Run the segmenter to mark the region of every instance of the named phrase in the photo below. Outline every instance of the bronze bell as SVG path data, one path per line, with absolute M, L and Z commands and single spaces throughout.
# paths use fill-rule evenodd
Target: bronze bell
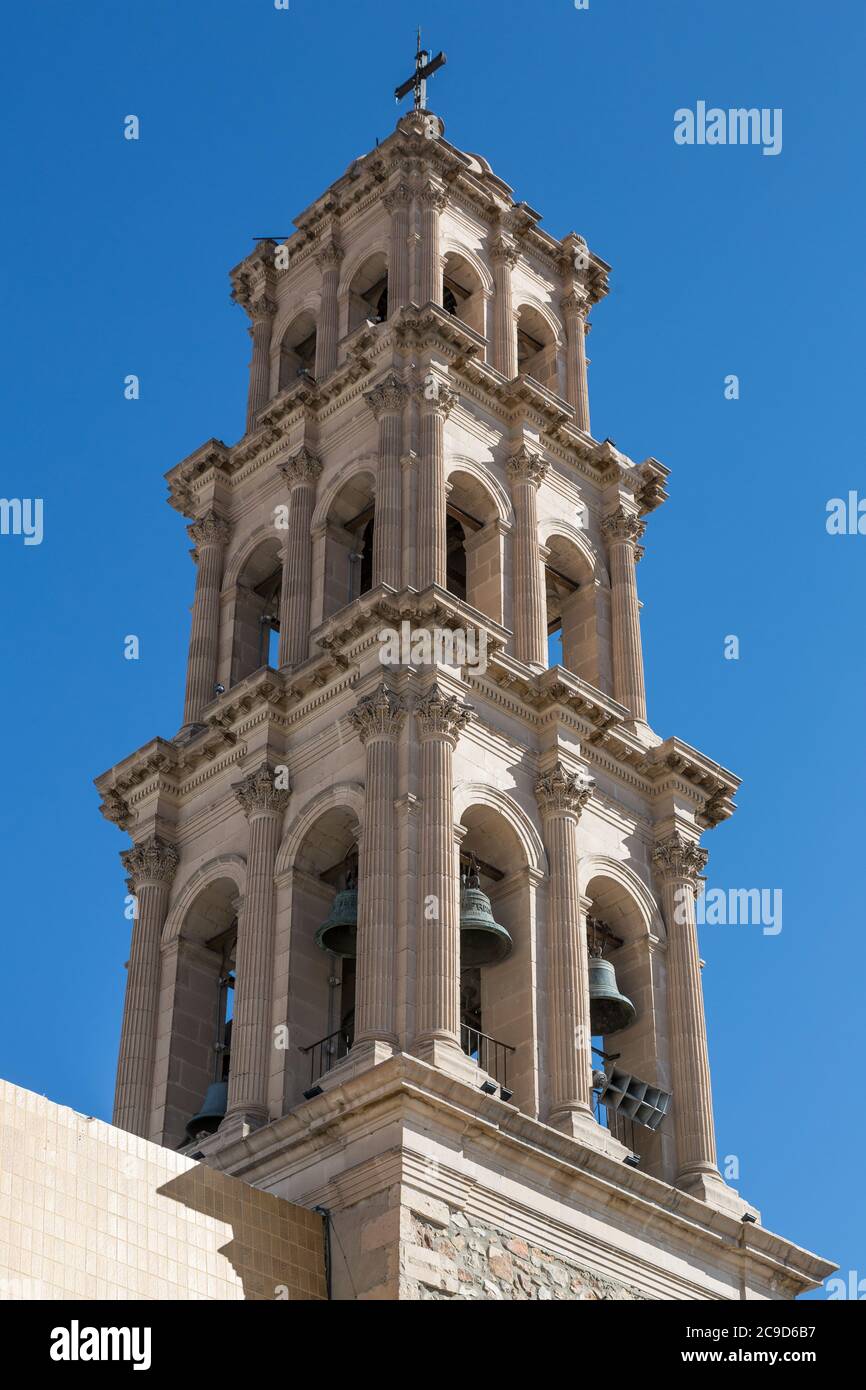
M 346 886 L 335 895 L 328 917 L 317 930 L 315 937 L 316 944 L 324 951 L 333 953 L 341 958 L 354 958 L 357 953 L 357 935 L 358 903 L 357 874 L 354 869 L 349 869 L 346 874 Z
M 628 1027 L 636 1019 L 636 1010 L 631 1001 L 619 992 L 613 964 L 599 955 L 589 955 L 589 968 L 590 1023 L 592 1036 L 607 1036 Z
M 469 864 L 463 876 L 460 905 L 460 929 L 461 969 L 498 963 L 510 955 L 513 948 L 513 942 L 506 928 L 495 922 L 489 897 L 481 890 L 476 856 L 471 855 Z
M 210 1083 L 200 1112 L 187 1123 L 186 1132 L 189 1139 L 193 1140 L 203 1133 L 209 1135 L 215 1133 L 226 1113 L 228 1086 L 227 1080 Z

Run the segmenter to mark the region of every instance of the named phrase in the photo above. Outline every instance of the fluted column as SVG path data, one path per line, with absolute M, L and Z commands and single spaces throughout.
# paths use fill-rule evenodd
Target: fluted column
M 628 513 L 621 505 L 603 521 L 602 528 L 608 540 L 611 585 L 614 694 L 617 701 L 626 706 L 635 719 L 646 722 L 646 699 L 638 598 L 636 581 L 637 545 L 645 527 L 637 516 Z
M 694 902 L 700 876 L 706 864 L 707 852 L 678 830 L 658 842 L 653 855 L 654 866 L 661 888 L 663 914 L 667 930 L 667 988 L 673 1100 L 673 1116 L 677 1151 L 678 1185 L 683 1186 L 701 1182 L 701 1175 L 722 1182 L 717 1166 L 707 1041 Z
M 113 1124 L 141 1137 L 149 1137 L 157 1010 L 160 984 L 160 941 L 167 913 L 170 891 L 178 863 L 178 856 L 173 846 L 153 838 L 122 853 L 121 858 L 137 901 L 132 933 L 114 1103 Z
M 410 285 L 409 237 L 410 231 L 410 216 L 413 193 L 411 187 L 402 183 L 394 187 L 382 200 L 391 217 L 390 248 L 388 286 L 388 301 L 389 317 L 410 302 Z
M 235 999 L 227 1114 L 223 1124 L 231 1128 L 239 1121 L 255 1126 L 268 1119 L 267 1089 L 270 1066 L 270 1050 L 273 1042 L 272 1027 L 273 962 L 276 902 L 274 872 L 283 815 L 289 799 L 289 790 L 277 785 L 273 770 L 265 764 L 234 788 L 249 823 L 249 845 L 247 859 L 247 885 L 238 933 Z
M 252 324 L 249 331 L 252 339 L 252 357 L 250 369 L 246 426 L 247 432 L 254 430 L 256 417 L 268 402 L 270 393 L 270 351 L 273 322 L 277 307 L 275 302 L 266 296 L 262 296 L 248 306 L 252 319 Z
M 338 329 L 338 293 L 340 270 L 343 254 L 338 244 L 332 242 L 317 254 L 316 262 L 322 273 L 321 300 L 316 342 L 315 373 L 316 381 L 323 381 L 335 370 L 337 361 Z
M 314 508 L 317 482 L 322 470 L 320 460 L 304 446 L 279 468 L 289 490 L 288 526 L 284 546 L 280 614 L 279 664 L 294 667 L 302 664 L 308 657 L 310 622 L 312 574 L 312 544 L 311 525 Z
M 383 681 L 374 695 L 361 700 L 349 716 L 366 749 L 366 778 L 364 831 L 360 848 L 357 959 L 356 966 L 355 1045 L 382 1043 L 393 1046 L 397 1041 L 395 1018 L 396 915 L 395 910 L 396 885 L 395 880 L 396 846 L 395 802 L 397 791 L 397 739 L 407 711 L 400 700 Z
M 196 588 L 192 612 L 184 717 L 185 725 L 199 722 L 202 711 L 214 698 L 219 631 L 220 594 L 223 570 L 224 551 L 229 537 L 229 526 L 212 510 L 186 529 L 195 544 L 194 556 L 197 562 Z
M 420 396 L 420 436 L 421 454 L 418 470 L 418 504 L 417 527 L 418 586 L 421 591 L 433 584 L 446 588 L 446 497 L 444 423 L 459 397 L 430 372 L 424 383 Z
M 538 779 L 535 789 L 542 821 L 549 865 L 548 926 L 549 1055 L 548 1060 L 550 1122 L 573 1133 L 578 1126 L 593 1120 L 591 1101 L 591 1075 L 592 1065 L 587 942 L 579 889 L 577 828 L 582 810 L 592 794 L 594 780 L 586 774 L 572 774 L 560 762 Z
M 420 299 L 421 306 L 430 302 L 442 306 L 443 286 L 440 245 L 440 214 L 447 203 L 447 197 L 444 191 L 435 184 L 424 184 L 418 190 L 421 212 Z
M 563 298 L 561 306 L 565 321 L 567 337 L 567 398 L 575 410 L 577 426 L 586 433 L 590 434 L 590 422 L 586 346 L 585 340 L 588 329 L 586 318 L 589 306 L 584 296 L 572 292 Z
M 543 570 L 539 551 L 537 513 L 537 490 L 547 471 L 547 463 L 525 446 L 521 446 L 509 461 L 508 466 L 515 516 L 514 552 L 514 615 L 515 655 L 518 660 L 537 667 L 547 667 L 546 605 Z
M 513 380 L 517 374 L 517 346 L 513 307 L 512 280 L 512 270 L 518 259 L 518 251 L 514 244 L 500 235 L 493 243 L 490 252 L 493 266 L 494 286 L 493 317 L 493 366 L 509 380 Z
M 417 704 L 415 711 L 420 742 L 421 852 L 420 878 L 421 896 L 417 960 L 416 1051 L 435 1060 L 439 1049 L 460 1051 L 460 975 L 459 890 L 454 833 L 452 756 L 461 732 L 471 719 L 473 711 L 435 685 Z
M 364 398 L 379 423 L 379 464 L 376 484 L 374 536 L 373 541 L 373 585 L 388 584 L 396 590 L 401 589 L 402 555 L 402 478 L 400 460 L 402 451 L 403 413 L 410 391 L 392 372 L 383 382 L 365 394 Z

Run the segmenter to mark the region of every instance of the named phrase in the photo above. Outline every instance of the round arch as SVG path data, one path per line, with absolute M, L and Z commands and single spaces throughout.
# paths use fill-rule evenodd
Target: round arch
M 514 526 L 514 515 L 511 500 L 506 490 L 492 472 L 483 464 L 463 455 L 454 455 L 446 460 L 446 479 L 454 472 L 464 472 L 473 478 L 489 495 L 496 508 L 498 520 L 509 527 Z
M 539 544 L 547 546 L 551 538 L 560 537 L 574 545 L 586 562 L 592 580 L 598 580 L 608 587 L 609 583 L 608 575 L 596 551 L 585 532 L 567 522 L 553 518 L 539 520 L 538 529 Z
M 591 855 L 580 859 L 578 873 L 581 896 L 588 896 L 588 889 L 592 882 L 600 878 L 613 882 L 628 895 L 636 909 L 645 932 L 661 941 L 666 940 L 666 931 L 659 907 L 648 887 L 628 865 L 609 856 Z
M 196 869 L 181 888 L 168 914 L 162 933 L 162 946 L 168 946 L 178 938 L 184 922 L 198 895 L 211 884 L 222 879 L 230 879 L 236 884 L 239 898 L 245 894 L 247 865 L 245 856 L 232 853 L 219 856 Z
M 315 508 L 311 523 L 311 531 L 314 533 L 325 525 L 333 502 L 346 483 L 358 474 L 365 473 L 371 477 L 374 496 L 377 481 L 378 453 L 368 453 L 349 460 L 321 490 L 321 494 Z
M 390 271 L 390 240 L 385 237 L 380 237 L 366 245 L 353 256 L 344 260 L 338 290 L 338 298 L 346 295 L 358 271 L 363 268 L 367 261 L 378 255 L 384 255 L 386 267 Z
M 301 846 L 311 828 L 321 816 L 331 810 L 345 808 L 354 815 L 359 827 L 363 828 L 364 820 L 365 792 L 359 783 L 338 783 L 318 793 L 300 809 L 291 822 L 278 851 L 275 868 L 275 878 L 282 876 L 294 866 Z
M 282 544 L 282 535 L 272 522 L 262 524 L 255 528 L 232 557 L 224 572 L 222 591 L 227 593 L 236 586 L 247 563 L 263 543 L 273 539 Z
M 279 357 L 284 337 L 295 321 L 304 314 L 309 314 L 318 326 L 321 307 L 321 293 L 317 290 L 310 290 L 302 299 L 292 301 L 291 305 L 277 314 L 272 329 L 270 348 L 270 358 Z
M 531 293 L 523 292 L 522 294 L 515 296 L 514 312 L 515 320 L 519 320 L 521 310 L 525 308 L 533 310 L 545 321 L 553 336 L 553 341 L 558 351 L 564 344 L 562 327 L 558 319 L 545 302 Z
M 546 874 L 547 868 L 546 854 L 541 837 L 527 814 L 509 794 L 497 788 L 481 783 L 465 783 L 454 789 L 454 807 L 455 823 L 461 823 L 466 812 L 474 806 L 484 806 L 500 814 L 513 831 L 519 842 L 528 867 Z
M 441 238 L 440 252 L 443 259 L 450 254 L 463 258 L 477 276 L 482 290 L 485 295 L 490 295 L 494 293 L 494 282 L 491 272 L 478 255 L 463 243 L 451 236 L 446 235 Z

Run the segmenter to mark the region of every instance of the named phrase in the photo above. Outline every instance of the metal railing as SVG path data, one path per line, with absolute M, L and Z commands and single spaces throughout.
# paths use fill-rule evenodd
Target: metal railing
M 310 1087 L 337 1062 L 348 1054 L 352 1041 L 352 1034 L 347 1029 L 339 1029 L 305 1048 L 299 1049 L 304 1053 L 310 1055 Z
M 635 1137 L 636 1132 L 634 1121 L 620 1112 L 604 1105 L 600 1098 L 599 1090 L 593 1090 L 593 1108 L 595 1117 L 599 1124 L 607 1128 L 616 1139 L 629 1149 L 630 1153 L 639 1154 L 640 1150 Z
M 461 1024 L 461 1046 L 464 1053 L 477 1063 L 480 1069 L 484 1071 L 504 1089 L 508 1090 L 508 1078 L 507 1074 L 508 1054 L 516 1052 L 516 1048 L 501 1042 L 465 1024 Z

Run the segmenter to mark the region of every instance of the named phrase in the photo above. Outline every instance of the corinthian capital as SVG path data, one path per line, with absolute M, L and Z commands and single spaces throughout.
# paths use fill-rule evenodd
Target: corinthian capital
M 490 246 L 490 256 L 494 262 L 504 262 L 512 269 L 519 259 L 519 251 L 516 245 L 506 237 L 499 234 Z
M 290 793 L 288 787 L 276 786 L 276 770 L 265 764 L 235 785 L 233 790 L 245 814 L 248 818 L 255 814 L 271 814 L 282 815 L 288 803 Z
M 441 212 L 446 206 L 448 201 L 446 192 L 435 183 L 422 183 L 417 190 L 418 196 L 423 206 Z
M 269 320 L 273 318 L 277 310 L 277 304 L 265 294 L 263 294 L 249 304 L 249 314 L 254 321 L 261 320 Z
M 409 389 L 394 373 L 390 373 L 383 381 L 369 391 L 364 393 L 364 399 L 377 420 L 384 414 L 396 414 L 402 411 L 409 397 Z
M 653 861 L 656 871 L 660 878 L 679 882 L 689 885 L 693 890 L 697 889 L 699 876 L 705 868 L 708 857 L 708 852 L 679 831 L 675 831 L 658 843 L 653 852 Z
M 455 744 L 460 733 L 468 724 L 474 715 L 474 709 L 470 706 L 462 704 L 456 697 L 445 694 L 437 683 L 430 690 L 415 707 L 415 713 L 422 738 L 445 738 Z
M 121 853 L 121 861 L 132 882 L 135 890 L 147 883 L 172 883 L 178 864 L 178 856 L 175 847 L 153 836 L 130 849 Z
M 579 816 L 592 794 L 595 782 L 591 776 L 583 771 L 572 773 L 566 770 L 559 760 L 551 770 L 540 775 L 535 784 L 535 793 L 542 816 L 565 813 L 570 813 Z
M 329 269 L 338 269 L 343 259 L 344 253 L 338 242 L 331 241 L 317 252 L 314 258 L 317 265 L 322 271 Z
M 619 506 L 602 521 L 602 531 L 610 540 L 625 541 L 635 544 L 641 539 L 645 530 L 645 524 L 636 516 L 627 512 L 623 507 Z
M 412 189 L 407 183 L 400 183 L 393 188 L 383 197 L 382 201 L 387 210 L 391 213 L 406 207 L 411 203 L 413 195 Z
M 406 713 L 405 706 L 398 696 L 383 681 L 372 695 L 359 701 L 355 709 L 350 711 L 349 716 L 351 723 L 365 745 L 369 739 L 376 737 L 396 737 L 402 727 Z
M 530 449 L 525 445 L 521 445 L 511 456 L 508 461 L 507 468 L 509 476 L 516 481 L 527 482 L 537 487 L 545 477 L 548 470 L 548 463 L 537 453 Z
M 568 315 L 574 313 L 581 315 L 586 315 L 591 307 L 588 297 L 581 292 L 572 290 L 561 299 L 561 308 L 564 314 Z
M 229 541 L 230 529 L 227 522 L 214 511 L 210 511 L 186 528 L 187 533 L 198 549 L 204 546 L 216 545 L 223 546 Z
M 318 457 L 303 445 L 295 454 L 278 466 L 278 470 L 289 488 L 299 483 L 315 483 L 322 471 L 322 465 Z
M 421 411 L 428 413 L 438 413 L 446 420 L 459 401 L 459 395 L 432 372 L 428 372 L 415 389 L 415 394 Z

